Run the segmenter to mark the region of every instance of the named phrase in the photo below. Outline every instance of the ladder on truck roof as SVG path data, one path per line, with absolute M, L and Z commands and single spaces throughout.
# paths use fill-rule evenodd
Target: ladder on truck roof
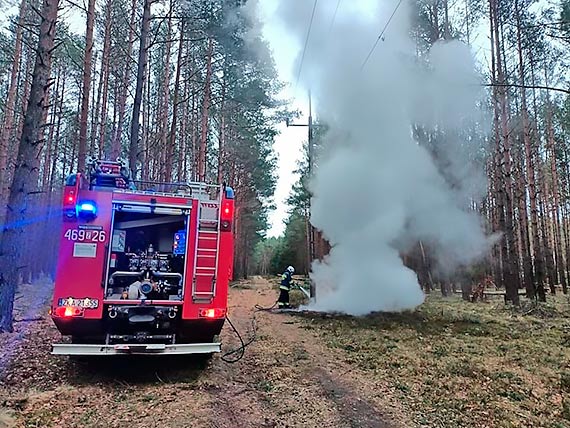
M 199 201 L 197 222 L 195 258 L 192 289 L 193 301 L 210 301 L 216 295 L 216 275 L 218 266 L 220 233 L 219 227 L 220 219 L 220 211 L 222 192 L 220 192 L 217 200 Z
M 192 198 L 201 201 L 217 203 L 223 190 L 223 186 L 218 184 L 210 184 L 202 182 L 167 182 L 153 181 L 133 180 L 134 189 L 124 190 L 118 190 L 125 193 L 147 194 L 151 195 L 172 196 L 179 196 Z

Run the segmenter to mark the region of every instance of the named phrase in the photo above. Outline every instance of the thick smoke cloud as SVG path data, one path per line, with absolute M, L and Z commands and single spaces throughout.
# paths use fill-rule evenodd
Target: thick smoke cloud
M 336 1 L 319 2 L 305 59 L 300 84 L 310 87 L 315 98 L 319 119 L 330 125 L 330 145 L 326 145 L 311 186 L 313 193 L 311 223 L 323 232 L 333 247 L 325 261 L 314 263 L 311 278 L 317 285 L 318 301 L 313 310 L 338 311 L 358 315 L 376 311 L 396 311 L 417 307 L 424 299 L 415 273 L 403 265 L 398 250 L 422 239 L 439 249 L 440 263 L 444 269 L 471 262 L 483 254 L 488 245 L 478 217 L 466 209 L 466 202 L 485 193 L 483 174 L 470 161 L 471 147 L 478 142 L 465 137 L 465 130 L 482 118 L 477 102 L 479 98 L 479 83 L 470 49 L 459 42 L 440 42 L 433 47 L 427 60 L 418 60 L 415 46 L 409 36 L 409 4 L 404 1 L 366 66 L 362 65 L 373 43 L 396 6 L 397 0 L 378 2 L 356 0 L 343 3 L 331 28 Z M 306 0 L 281 0 L 278 10 L 284 29 L 303 42 L 314 2 Z M 414 139 L 414 125 L 445 136 L 437 149 L 445 161 L 439 166 L 431 153 Z

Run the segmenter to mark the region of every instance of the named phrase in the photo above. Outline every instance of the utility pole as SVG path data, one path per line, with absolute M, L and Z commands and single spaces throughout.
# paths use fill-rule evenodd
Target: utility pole
M 314 127 L 312 117 L 312 99 L 310 90 L 308 95 L 309 99 L 309 111 L 308 124 L 290 124 L 288 118 L 286 122 L 287 127 L 292 126 L 300 126 L 308 128 L 308 180 L 312 179 L 314 154 L 313 133 Z M 311 198 L 309 194 L 308 209 L 308 213 L 306 223 L 307 245 L 308 269 L 310 271 L 312 263 L 315 258 L 315 231 L 313 226 L 310 221 L 311 203 Z M 316 292 L 315 285 L 312 281 L 310 284 L 310 289 L 311 299 L 316 302 Z

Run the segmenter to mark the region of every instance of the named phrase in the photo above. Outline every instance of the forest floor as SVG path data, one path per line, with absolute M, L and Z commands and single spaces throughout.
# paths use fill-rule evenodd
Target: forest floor
M 256 340 L 247 348 L 244 358 L 234 364 L 224 363 L 217 354 L 212 359 L 183 357 L 109 358 L 80 363 L 49 354 L 51 344 L 62 339 L 46 315 L 40 320 L 16 323 L 18 342 L 10 342 L 10 351 L 3 346 L 0 353 L 7 368 L 0 384 L 0 427 L 286 427 L 570 427 L 570 313 L 566 297 L 550 298 L 547 306 L 526 304 L 520 309 L 508 308 L 498 300 L 474 304 L 432 296 L 416 311 L 400 314 L 374 314 L 363 318 L 306 312 L 293 313 L 255 312 L 254 305 L 271 306 L 277 295 L 274 283 L 255 277 L 232 288 L 230 294 L 230 318 L 247 341 L 256 332 Z M 236 348 L 239 343 L 228 325 L 221 334 L 225 350 Z

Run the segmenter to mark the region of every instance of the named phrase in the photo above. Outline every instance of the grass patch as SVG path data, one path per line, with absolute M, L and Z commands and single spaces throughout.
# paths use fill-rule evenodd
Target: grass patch
M 524 302 L 518 309 L 498 301 L 472 304 L 455 298 L 445 299 L 430 295 L 426 302 L 416 310 L 397 314 L 375 313 L 365 317 L 324 314 L 320 316 L 311 315 L 311 326 L 329 346 L 346 355 L 345 360 L 402 397 L 402 406 L 413 415 L 416 426 L 465 427 L 493 426 L 498 427 L 512 427 L 533 426 L 548 427 L 569 426 L 570 416 L 570 315 L 567 298 L 563 296 L 550 297 L 547 304 Z
M 567 420 L 570 421 L 570 398 L 566 397 L 565 397 L 562 402 L 563 409 L 562 412 L 562 417 Z
M 305 349 L 301 348 L 294 348 L 293 353 L 293 360 L 296 361 L 303 361 L 309 359 L 309 355 L 307 351 Z
M 561 373 L 561 388 L 564 392 L 569 393 L 570 393 L 570 371 L 565 371 Z
M 257 385 L 257 389 L 266 393 L 270 393 L 274 388 L 274 386 L 272 382 L 267 380 L 260 380 Z

